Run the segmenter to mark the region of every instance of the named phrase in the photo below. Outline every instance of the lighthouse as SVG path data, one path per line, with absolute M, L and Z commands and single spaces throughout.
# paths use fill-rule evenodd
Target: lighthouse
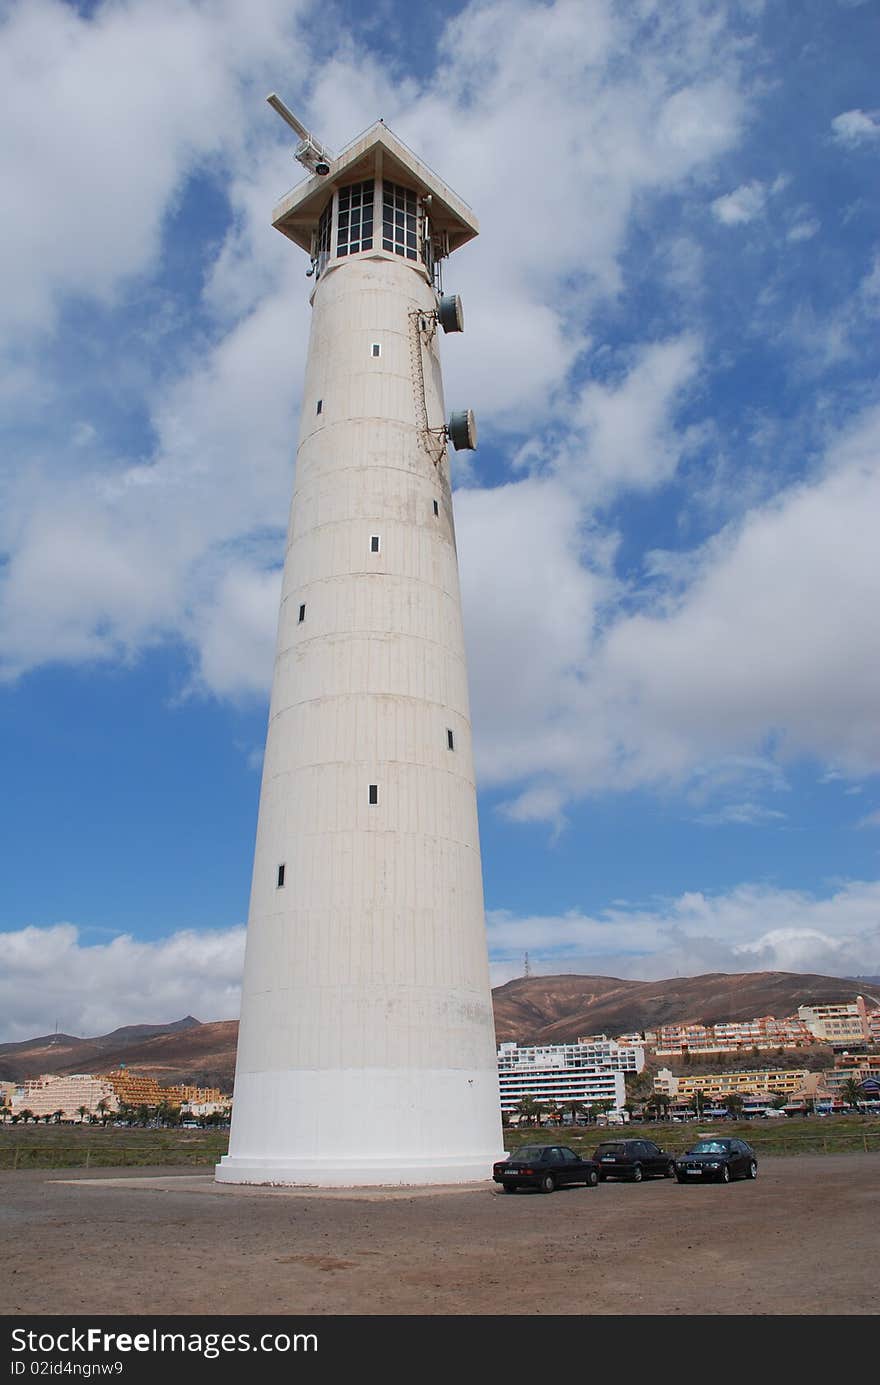
M 312 174 L 276 206 L 272 224 L 310 257 L 311 320 L 254 859 L 229 1155 L 215 1169 L 219 1182 L 331 1186 L 458 1183 L 487 1178 L 502 1149 L 495 1040 L 486 941 L 476 798 L 448 448 L 474 447 L 477 433 L 471 410 L 445 414 L 440 339 L 464 327 L 461 301 L 443 290 L 441 275 L 447 257 L 479 233 L 474 213 L 380 121 L 333 157 L 274 95 L 268 100 L 302 137 L 296 155 Z

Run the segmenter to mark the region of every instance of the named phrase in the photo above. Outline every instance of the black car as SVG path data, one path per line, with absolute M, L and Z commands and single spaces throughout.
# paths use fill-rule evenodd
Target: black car
M 502 1185 L 505 1193 L 512 1193 L 521 1188 L 536 1188 L 545 1193 L 552 1192 L 558 1187 L 570 1184 L 584 1184 L 593 1188 L 600 1181 L 595 1161 L 582 1159 L 566 1146 L 552 1146 L 526 1145 L 509 1155 L 507 1159 L 493 1165 L 493 1180 Z
M 738 1177 L 753 1179 L 757 1177 L 757 1157 L 751 1146 L 741 1139 L 704 1137 L 690 1150 L 675 1160 L 676 1179 L 680 1183 L 712 1180 L 727 1183 Z
M 600 1143 L 594 1152 L 593 1159 L 599 1165 L 599 1179 L 622 1178 L 637 1182 L 649 1176 L 670 1177 L 675 1173 L 674 1156 L 664 1151 L 651 1141 L 640 1139 L 624 1139 Z

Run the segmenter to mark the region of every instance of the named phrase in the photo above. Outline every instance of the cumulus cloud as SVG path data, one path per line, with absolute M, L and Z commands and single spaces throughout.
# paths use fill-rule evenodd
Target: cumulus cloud
M 187 175 L 217 159 L 235 158 L 245 127 L 245 103 L 253 102 L 253 84 L 263 85 L 279 46 L 285 49 L 291 78 L 301 77 L 305 56 L 291 41 L 302 4 L 264 0 L 245 12 L 231 0 L 206 7 L 167 0 L 143 0 L 98 6 L 89 18 L 59 0 L 28 0 L 5 7 L 0 67 L 6 114 L 0 169 L 6 193 L 0 235 L 3 267 L 0 321 L 23 328 L 51 328 L 62 297 L 69 292 L 111 301 L 124 280 L 151 267 L 161 247 L 163 222 Z
M 831 120 L 832 138 L 840 144 L 851 146 L 872 142 L 880 137 L 880 110 L 866 111 L 856 108 L 840 114 Z
M 766 203 L 767 191 L 765 185 L 758 180 L 742 185 L 730 193 L 719 197 L 712 202 L 711 207 L 714 215 L 724 225 L 732 226 L 744 224 L 753 220 L 763 212 Z
M 787 970 L 842 976 L 880 973 L 880 882 L 849 882 L 826 897 L 746 883 L 725 894 L 710 896 L 696 891 L 646 906 L 619 905 L 589 916 L 576 911 L 560 916 L 518 916 L 502 910 L 489 912 L 488 923 L 494 985 L 521 974 L 521 957 L 526 950 L 534 970 L 544 974 L 571 972 L 646 980 L 716 971 L 736 972 Z
M 240 1004 L 240 985 L 244 951 L 244 927 L 215 931 L 183 931 L 149 943 L 121 934 L 104 943 L 86 944 L 75 926 L 63 923 L 48 927 L 30 927 L 0 934 L 0 1041 L 11 1042 L 52 1032 L 57 1021 L 60 1030 L 80 1037 L 96 1036 L 126 1024 L 172 1022 L 191 1014 L 203 1021 L 237 1018 Z
M 880 411 L 870 411 L 831 444 L 818 474 L 753 508 L 681 563 L 672 563 L 667 587 L 657 566 L 658 584 L 637 604 L 601 567 L 590 572 L 590 537 L 570 491 L 557 475 L 543 483 L 543 526 L 528 573 L 520 561 L 529 539 L 533 480 L 503 488 L 503 528 L 487 523 L 495 491 L 463 494 L 462 580 L 469 634 L 478 763 L 485 782 L 534 782 L 543 792 L 527 804 L 550 803 L 548 784 L 571 796 L 612 788 L 695 783 L 716 765 L 728 789 L 752 776 L 756 757 L 771 739 L 777 765 L 811 754 L 853 777 L 880 770 L 880 715 L 876 697 L 880 668 L 873 618 L 880 601 L 874 516 L 880 503 Z M 545 608 L 552 637 L 536 624 L 536 608 Z M 508 579 L 525 607 L 505 602 Z M 752 799 L 752 814 L 777 812 Z M 745 801 L 734 793 L 732 812 Z M 544 585 L 544 555 L 551 555 Z M 565 563 L 565 578 L 551 565 Z
M 850 881 L 825 896 L 746 883 L 717 896 L 693 892 L 643 905 L 619 902 L 593 915 L 574 910 L 560 916 L 520 915 L 501 909 L 488 912 L 487 923 L 493 985 L 521 975 L 523 952 L 528 951 L 534 972 L 596 974 L 648 980 L 713 971 L 789 970 L 853 976 L 880 973 L 880 881 Z M 86 942 L 77 927 L 66 923 L 0 933 L 0 1042 L 13 1042 L 51 1032 L 57 1022 L 62 1031 L 87 1038 L 130 1023 L 169 1023 L 191 1013 L 203 1021 L 238 1018 L 245 930 L 240 927 L 210 932 L 183 931 L 146 943 L 123 934 L 97 944 Z
M 492 432 L 542 425 L 570 407 L 569 372 L 591 342 L 585 319 L 591 304 L 618 293 L 630 220 L 641 199 L 680 186 L 732 146 L 743 126 L 745 102 L 736 43 L 717 18 L 691 24 L 689 9 L 657 17 L 648 36 L 637 16 L 599 0 L 587 7 L 565 0 L 541 8 L 516 0 L 469 5 L 451 20 L 441 38 L 437 72 L 405 81 L 347 36 L 315 62 L 306 4 L 259 0 L 244 11 L 229 0 L 210 7 L 179 0 L 103 4 L 88 17 L 54 0 L 8 8 L 0 70 L 14 122 L 3 172 L 14 197 L 0 227 L 6 268 L 0 311 L 43 341 L 70 303 L 103 303 L 112 322 L 125 324 L 124 362 L 108 360 L 107 372 L 144 370 L 136 391 L 151 445 L 128 457 L 79 411 L 66 428 L 59 382 L 19 362 L 9 396 L 24 413 L 0 523 L 0 645 L 7 679 L 48 661 L 132 660 L 153 643 L 179 641 L 190 651 L 198 687 L 224 697 L 264 690 L 286 511 L 309 310 L 303 258 L 266 225 L 271 206 L 297 176 L 286 132 L 262 104 L 283 53 L 286 87 L 321 137 L 337 148 L 381 113 L 399 134 L 479 205 L 484 235 L 449 267 L 467 304 L 469 332 L 446 348 L 447 397 L 456 406 L 480 400 L 481 424 Z M 664 399 L 688 373 L 693 346 L 682 340 L 635 347 L 632 377 L 620 388 L 597 384 L 582 397 L 577 428 L 589 441 L 590 475 L 610 493 L 626 449 L 620 485 L 648 486 L 675 466 L 674 443 L 655 426 Z M 209 211 L 197 284 L 184 304 L 156 278 L 180 204 L 193 186 Z M 34 217 L 49 190 L 64 210 L 64 236 L 52 215 Z M 542 167 L 540 194 L 524 205 L 511 190 L 533 185 L 535 167 Z M 174 343 L 182 312 L 194 317 L 185 347 Z M 47 416 L 58 433 L 51 446 L 44 437 Z M 236 665 L 233 641 L 247 653 Z

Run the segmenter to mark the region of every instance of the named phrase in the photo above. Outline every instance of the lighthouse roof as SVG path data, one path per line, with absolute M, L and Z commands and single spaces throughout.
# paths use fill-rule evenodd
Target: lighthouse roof
M 307 252 L 311 251 L 311 236 L 334 188 L 379 175 L 413 188 L 423 197 L 431 196 L 430 214 L 432 226 L 448 235 L 449 250 L 454 250 L 479 234 L 479 224 L 472 210 L 380 120 L 359 136 L 331 161 L 329 173 L 325 175 L 314 174 L 287 193 L 273 210 L 272 225 Z

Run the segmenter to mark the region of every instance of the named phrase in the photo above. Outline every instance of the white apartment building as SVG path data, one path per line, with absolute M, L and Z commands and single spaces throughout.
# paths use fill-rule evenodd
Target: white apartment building
M 815 1038 L 832 1044 L 853 1043 L 863 1043 L 871 1040 L 865 1001 L 862 996 L 857 996 L 853 1002 L 833 1005 L 803 1005 L 798 1008 L 798 1016 L 807 1027 Z
M 525 1096 L 561 1108 L 566 1102 L 577 1101 L 587 1105 L 592 1102 L 607 1100 L 612 1102 L 614 1111 L 619 1112 L 626 1101 L 625 1072 L 642 1072 L 645 1064 L 644 1049 L 641 1045 L 624 1045 L 603 1035 L 583 1038 L 568 1044 L 519 1047 L 515 1042 L 502 1043 L 498 1049 L 499 1085 L 502 1111 L 511 1112 Z
M 87 1115 L 100 1115 L 99 1104 L 103 1101 L 106 1105 L 102 1110 L 117 1112 L 119 1103 L 117 1095 L 112 1085 L 105 1079 L 83 1074 L 67 1076 L 46 1075 L 27 1081 L 17 1089 L 12 1102 L 13 1115 L 29 1109 L 37 1117 L 49 1116 L 60 1110 L 64 1120 L 78 1120 L 80 1108 L 85 1106 Z

